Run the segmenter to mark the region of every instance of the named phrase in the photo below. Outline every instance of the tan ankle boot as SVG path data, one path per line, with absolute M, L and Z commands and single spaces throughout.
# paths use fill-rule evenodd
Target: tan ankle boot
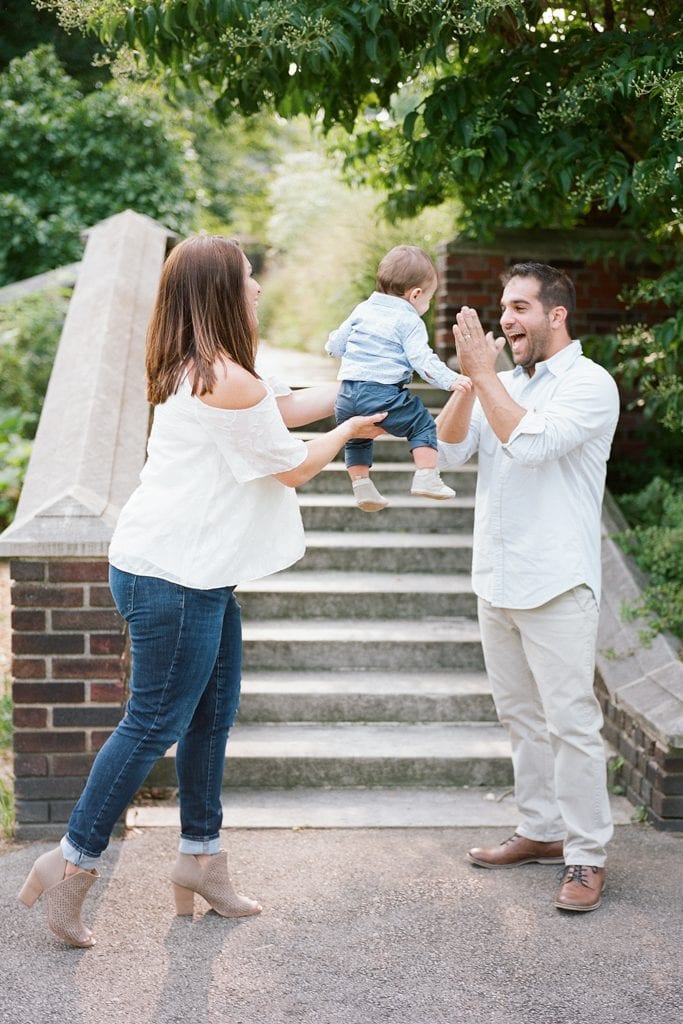
M 177 915 L 193 915 L 195 893 L 201 895 L 219 915 L 226 917 L 235 917 L 248 916 L 260 913 L 262 909 L 258 903 L 236 893 L 229 878 L 226 851 L 221 851 L 202 863 L 193 855 L 179 854 L 171 875 Z
M 87 892 L 100 876 L 96 870 L 81 870 L 65 878 L 66 862 L 59 847 L 37 858 L 17 898 L 27 907 L 31 907 L 44 891 L 46 896 L 48 926 L 55 935 L 69 945 L 83 948 L 92 947 L 96 943 L 91 932 L 84 924 L 81 918 L 81 909 Z

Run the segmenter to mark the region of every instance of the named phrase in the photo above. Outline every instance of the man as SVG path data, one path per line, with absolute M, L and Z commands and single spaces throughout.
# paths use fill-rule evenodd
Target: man
M 600 583 L 600 521 L 607 461 L 619 413 L 618 389 L 607 371 L 582 355 L 581 342 L 572 339 L 571 320 L 575 303 L 574 285 L 564 272 L 541 263 L 515 264 L 504 279 L 500 322 L 516 368 L 496 374 L 495 363 L 506 340 L 484 333 L 475 310 L 463 307 L 453 328 L 461 371 L 473 380 L 474 393 L 453 395 L 437 419 L 441 467 L 458 466 L 478 452 L 472 580 L 476 594 L 484 657 L 499 717 L 510 737 L 520 823 L 514 835 L 498 847 L 470 849 L 468 860 L 484 868 L 512 867 L 533 862 L 566 864 L 555 906 L 569 911 L 591 911 L 599 906 L 605 879 L 606 845 L 612 833 L 600 708 L 593 691 Z

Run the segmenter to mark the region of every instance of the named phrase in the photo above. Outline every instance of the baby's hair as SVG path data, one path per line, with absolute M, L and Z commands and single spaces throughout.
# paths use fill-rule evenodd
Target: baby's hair
M 377 272 L 376 287 L 379 292 L 400 297 L 413 288 L 425 288 L 437 280 L 437 273 L 433 263 L 428 254 L 418 247 L 410 245 L 400 245 L 391 249 L 381 261 Z

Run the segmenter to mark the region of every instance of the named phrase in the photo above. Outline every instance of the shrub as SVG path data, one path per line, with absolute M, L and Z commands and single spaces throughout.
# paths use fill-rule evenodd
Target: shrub
M 69 299 L 69 291 L 64 288 L 31 295 L 0 307 L 0 528 L 4 529 L 13 518 L 53 363 Z
M 14 59 L 0 75 L 0 150 L 4 154 L 0 166 L 0 284 L 19 280 L 79 259 L 82 252 L 81 230 L 128 207 L 159 220 L 172 230 L 187 232 L 194 213 L 196 160 L 189 135 L 153 91 L 129 84 L 110 83 L 84 96 L 65 72 L 50 46 L 42 46 L 20 58 Z
M 669 482 L 657 476 L 642 490 L 634 494 L 619 497 L 618 502 L 631 525 L 630 529 L 618 535 L 617 539 L 624 551 L 632 555 L 639 566 L 648 575 L 648 582 L 637 605 L 628 607 L 625 611 L 630 618 L 645 617 L 649 626 L 643 631 L 642 638 L 646 641 L 659 632 L 668 631 L 683 640 L 683 523 L 683 477 Z

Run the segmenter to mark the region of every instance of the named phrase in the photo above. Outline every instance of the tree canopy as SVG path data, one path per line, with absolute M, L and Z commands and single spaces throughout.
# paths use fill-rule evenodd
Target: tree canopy
M 683 158 L 683 34 L 679 2 L 650 4 L 641 0 L 608 0 L 554 7 L 532 0 L 352 0 L 324 4 L 309 0 L 125 0 L 43 0 L 117 48 L 125 44 L 144 57 L 150 70 L 160 69 L 170 90 L 180 86 L 213 92 L 219 118 L 237 109 L 247 115 L 269 107 L 286 117 L 299 113 L 321 116 L 326 128 L 340 125 L 353 136 L 347 156 L 357 175 L 388 190 L 390 211 L 407 216 L 456 194 L 463 202 L 463 226 L 479 233 L 500 226 L 568 226 L 582 221 L 607 222 L 666 233 L 681 203 L 681 162 Z
M 194 161 L 187 136 L 170 119 L 156 97 L 114 82 L 84 96 L 56 59 L 53 48 L 44 45 L 21 58 L 15 58 L 0 75 L 0 149 L 4 155 L 0 168 L 0 285 L 79 259 L 82 252 L 81 231 L 91 225 L 129 206 L 158 219 L 173 230 L 187 231 L 194 208 Z
M 37 5 L 57 10 L 62 21 L 94 33 L 115 52 L 127 47 L 144 73 L 157 76 L 171 93 L 188 88 L 212 97 L 218 118 L 273 109 L 286 118 L 301 113 L 318 118 L 344 155 L 348 174 L 385 191 L 389 215 L 408 216 L 455 196 L 462 210 L 459 229 L 479 238 L 503 227 L 619 226 L 632 232 L 631 256 L 669 264 L 661 283 L 644 283 L 640 295 L 683 308 L 683 25 L 680 0 L 590 0 L 554 6 L 535 0 L 350 0 L 335 3 L 299 0 L 36 0 Z M 683 393 L 676 381 L 683 341 L 683 313 L 677 313 L 661 327 L 635 340 L 652 401 L 659 394 L 676 422 L 683 423 Z

